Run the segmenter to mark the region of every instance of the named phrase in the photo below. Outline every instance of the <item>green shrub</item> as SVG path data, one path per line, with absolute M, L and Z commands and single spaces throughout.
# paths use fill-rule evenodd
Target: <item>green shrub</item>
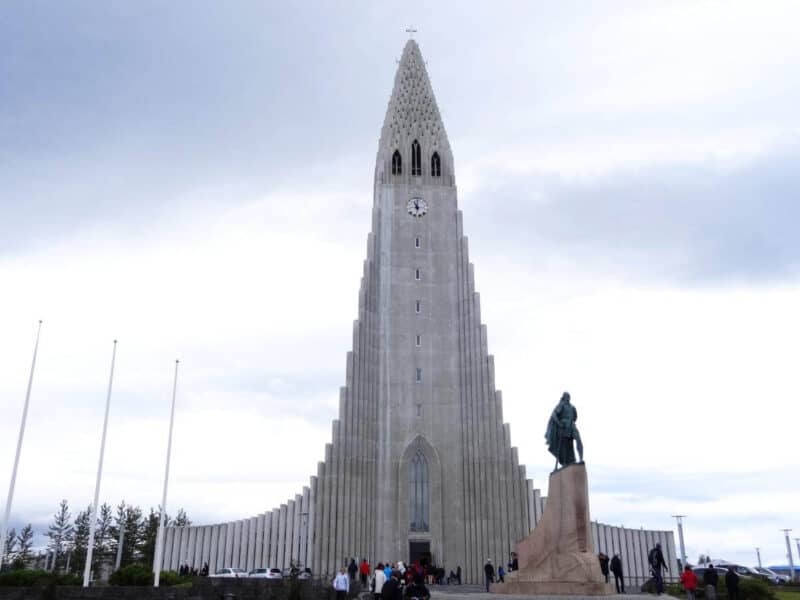
M 133 564 L 119 569 L 112 574 L 109 579 L 109 584 L 117 586 L 153 586 L 153 574 L 151 569 L 141 564 Z
M 180 576 L 176 571 L 161 571 L 160 575 L 159 584 L 160 586 L 169 587 L 179 585 L 191 584 L 193 580 L 193 576 Z
M 41 570 L 14 569 L 0 574 L 0 586 L 27 587 L 69 586 L 82 585 L 82 579 L 76 575 L 70 574 L 59 574 Z
M 777 600 L 773 587 L 763 580 L 757 579 L 750 579 L 740 578 L 739 583 L 739 595 L 742 600 Z

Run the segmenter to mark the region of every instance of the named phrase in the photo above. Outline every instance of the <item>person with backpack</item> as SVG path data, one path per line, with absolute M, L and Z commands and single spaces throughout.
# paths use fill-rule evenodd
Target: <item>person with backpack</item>
M 698 580 L 696 575 L 690 566 L 686 565 L 683 573 L 680 578 L 680 582 L 681 582 L 687 595 L 687 600 L 695 600 L 695 596 Z
M 610 561 L 610 569 L 614 576 L 616 589 L 617 593 L 625 593 L 622 563 L 619 555 L 617 552 Z
M 655 547 L 651 549 L 648 555 L 648 560 L 656 587 L 656 591 L 660 596 L 664 591 L 664 584 L 663 580 L 662 569 L 669 570 L 664 559 L 660 543 L 657 543 Z
M 716 600 L 717 594 L 718 575 L 713 564 L 708 564 L 703 576 L 703 581 L 705 589 L 706 600 Z
M 729 566 L 728 571 L 725 576 L 725 581 L 728 593 L 729 600 L 739 600 L 739 581 L 740 577 L 733 566 Z
M 598 556 L 602 574 L 603 574 L 605 579 L 605 583 L 609 583 L 609 560 L 610 560 L 608 556 L 601 552 Z

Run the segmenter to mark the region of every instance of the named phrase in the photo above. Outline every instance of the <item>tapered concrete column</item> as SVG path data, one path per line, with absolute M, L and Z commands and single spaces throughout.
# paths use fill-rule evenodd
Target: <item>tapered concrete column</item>
M 326 467 L 324 461 L 317 462 L 317 476 L 313 507 L 314 513 L 314 530 L 312 538 L 313 542 L 312 547 L 312 562 L 311 567 L 314 574 L 324 574 L 322 548 L 324 543 L 323 528 L 324 521 L 323 516 L 323 505 L 325 493 L 325 481 L 326 477 L 325 472 Z
M 219 525 L 212 526 L 210 543 L 209 558 L 209 575 L 215 573 L 218 567 L 218 560 L 220 540 L 220 532 L 221 526 Z
M 223 568 L 231 568 L 236 566 L 233 563 L 233 546 L 235 523 L 233 522 L 228 522 L 225 527 L 225 551 L 223 564 Z
M 263 567 L 267 568 L 271 568 L 272 564 L 270 556 L 271 532 L 272 526 L 272 511 L 265 513 L 264 518 L 264 523 L 263 542 L 264 546 L 263 551 Z
M 263 549 L 264 551 L 264 513 L 258 515 L 256 519 L 255 536 L 255 551 L 253 559 L 254 568 L 264 568 Z
M 172 547 L 174 539 L 174 533 L 175 531 L 173 527 L 167 527 L 164 531 L 164 550 L 161 570 L 172 570 Z
M 286 519 L 286 532 L 284 552 L 284 564 L 287 568 L 290 566 L 293 559 L 292 551 L 293 547 L 294 531 L 295 500 L 290 500 L 287 502 Z
M 272 510 L 270 522 L 271 523 L 270 542 L 270 568 L 278 568 L 278 536 L 280 517 L 280 509 L 278 508 Z
M 286 527 L 287 505 L 283 503 L 280 507 L 278 524 L 277 551 L 277 568 L 284 569 L 287 565 L 285 559 L 286 533 Z
M 248 572 L 255 568 L 255 559 L 257 551 L 256 539 L 258 531 L 258 517 L 251 517 L 249 520 L 248 536 L 247 543 L 247 568 Z
M 316 572 L 315 554 L 314 541 L 316 520 L 316 497 L 318 482 L 318 477 L 314 476 L 310 477 L 309 495 L 307 505 L 307 521 L 308 525 L 307 538 L 307 545 L 305 554 L 306 566 L 311 568 L 312 572 Z

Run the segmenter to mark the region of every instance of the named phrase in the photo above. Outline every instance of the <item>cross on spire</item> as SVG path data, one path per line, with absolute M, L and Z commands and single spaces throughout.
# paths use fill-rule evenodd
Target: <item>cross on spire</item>
M 404 30 L 409 34 L 409 38 L 411 39 L 413 38 L 413 34 L 417 32 L 417 29 L 412 25 L 408 27 Z

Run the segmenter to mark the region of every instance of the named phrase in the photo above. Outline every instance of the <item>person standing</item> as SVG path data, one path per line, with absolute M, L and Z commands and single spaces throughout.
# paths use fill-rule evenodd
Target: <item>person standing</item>
M 494 582 L 495 571 L 491 559 L 489 558 L 486 563 L 484 567 L 485 577 L 485 587 L 487 594 L 490 590 L 490 584 Z
M 504 583 L 504 577 L 505 573 L 504 568 L 500 565 L 497 570 L 498 582 L 500 583 Z
M 663 573 L 662 569 L 669 571 L 664 559 L 660 543 L 657 543 L 655 547 L 651 549 L 648 555 L 648 560 L 655 583 L 657 594 L 661 595 L 664 591 Z
M 605 581 L 607 583 L 609 583 L 609 560 L 610 560 L 608 556 L 601 552 L 598 556 L 602 574 L 604 575 Z
M 618 553 L 616 553 L 611 560 L 610 565 L 610 569 L 614 576 L 616 589 L 617 593 L 625 593 L 622 563 Z
M 516 571 L 519 569 L 518 562 L 518 557 L 516 552 L 511 552 L 511 560 L 509 564 L 509 572 Z
M 381 600 L 402 600 L 402 593 L 398 577 L 396 575 L 397 571 L 390 571 L 390 577 L 387 578 L 382 588 Z
M 372 584 L 372 589 L 374 596 L 374 600 L 381 600 L 382 590 L 386 581 L 383 564 L 379 563 L 376 567 L 373 577 Z
M 370 566 L 365 557 L 361 563 L 359 567 L 360 578 L 362 587 L 366 586 L 370 570 Z
M 717 594 L 718 575 L 713 564 L 708 564 L 703 576 L 703 581 L 705 589 L 706 600 L 716 600 Z
M 358 567 L 354 558 L 352 558 L 347 568 L 348 573 L 351 581 L 354 581 L 358 571 Z
M 684 570 L 683 574 L 681 575 L 680 580 L 687 594 L 687 600 L 695 600 L 695 594 L 698 582 L 697 577 L 691 567 L 687 565 Z
M 405 596 L 408 600 L 430 600 L 430 593 L 425 585 L 422 577 L 416 576 L 412 584 L 411 584 L 406 587 Z
M 333 587 L 336 592 L 336 596 L 337 600 L 346 600 L 350 585 L 350 579 L 344 567 L 341 567 L 339 574 L 335 578 L 333 582 Z
M 729 566 L 728 571 L 725 576 L 725 581 L 728 593 L 729 600 L 739 600 L 739 576 L 736 572 L 733 566 Z

